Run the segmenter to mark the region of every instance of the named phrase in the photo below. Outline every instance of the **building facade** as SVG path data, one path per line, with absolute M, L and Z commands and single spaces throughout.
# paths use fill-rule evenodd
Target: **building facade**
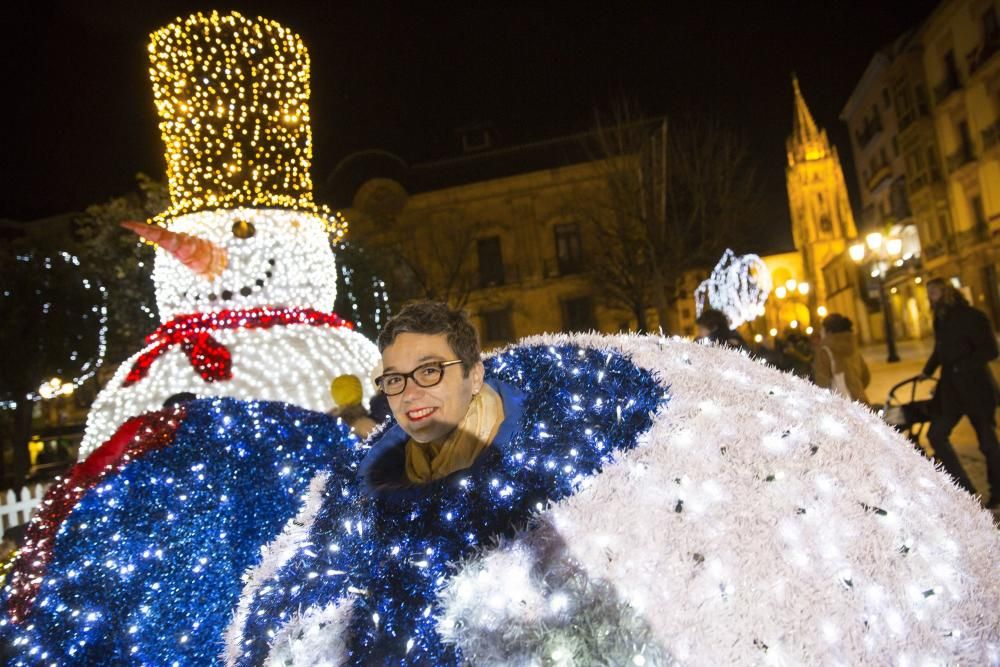
M 1000 241 L 1000 11 L 997 0 L 948 0 L 937 6 L 923 22 L 874 55 L 840 115 L 849 130 L 861 203 L 859 233 L 849 234 L 847 246 L 821 266 L 827 310 L 854 313 L 863 341 L 882 341 L 887 334 L 886 317 L 895 338 L 917 338 L 932 335 L 932 317 L 922 284 L 932 278 L 943 278 L 959 288 L 973 305 L 985 311 L 1000 330 L 1000 283 L 997 266 Z M 802 196 L 793 197 L 790 167 L 789 194 L 794 230 L 801 230 L 798 213 Z M 797 90 L 795 125 L 790 147 L 810 124 L 802 119 Z M 812 276 L 816 267 L 796 237 L 808 273 Z M 855 245 L 855 258 L 846 250 Z
M 465 308 L 477 326 L 484 349 L 492 349 L 529 335 L 551 332 L 589 331 L 612 332 L 636 330 L 636 316 L 606 298 L 606 291 L 591 266 L 599 241 L 578 210 L 581 202 L 598 198 L 607 182 L 607 168 L 581 150 L 581 136 L 500 149 L 485 141 L 487 149 L 441 161 L 405 166 L 392 177 L 358 178 L 352 205 L 343 212 L 351 222 L 351 237 L 379 252 L 396 252 L 395 285 L 412 285 L 412 292 L 393 294 L 397 302 L 415 298 L 437 298 Z M 677 323 L 694 331 L 694 298 L 674 303 Z M 647 329 L 655 330 L 661 325 L 653 305 L 645 312 Z M 389 173 L 384 163 L 368 173 Z M 690 295 L 699 276 L 692 274 Z
M 907 165 L 921 166 L 929 155 L 937 154 L 933 144 L 933 134 L 921 119 L 920 110 L 926 115 L 926 94 L 920 67 L 919 44 L 910 31 L 879 52 L 873 57 L 840 115 L 849 130 L 861 205 L 858 243 L 872 234 L 895 239 L 900 250 L 891 257 L 882 247 L 869 248 L 859 260 L 846 253 L 826 269 L 837 284 L 838 302 L 830 305 L 854 317 L 864 342 L 885 340 L 887 314 L 895 338 L 922 338 L 933 331 L 929 310 L 917 279 L 921 275 L 923 257 L 920 228 L 935 220 L 934 212 L 937 208 L 931 176 Z M 911 190 L 918 191 L 918 208 L 911 205 Z
M 996 327 L 1000 327 L 1000 299 L 998 295 L 997 248 L 1000 231 L 1000 14 L 995 0 L 952 0 L 940 4 L 921 26 L 922 64 L 931 96 L 931 114 L 935 135 L 940 148 L 938 165 L 947 195 L 950 224 L 935 250 L 936 257 L 943 257 L 928 272 L 952 281 L 962 289 L 973 304 L 988 313 Z

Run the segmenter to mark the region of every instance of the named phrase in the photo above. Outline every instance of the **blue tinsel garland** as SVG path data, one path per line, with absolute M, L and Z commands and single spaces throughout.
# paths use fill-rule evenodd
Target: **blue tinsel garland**
M 274 633 L 297 611 L 356 595 L 348 641 L 352 665 L 451 665 L 461 661 L 455 649 L 443 643 L 436 632 L 436 595 L 451 573 L 450 566 L 486 547 L 497 537 L 523 525 L 546 504 L 570 496 L 584 479 L 599 472 L 616 454 L 632 448 L 666 398 L 655 378 L 618 353 L 593 349 L 540 347 L 515 347 L 487 362 L 487 374 L 519 387 L 527 395 L 521 427 L 511 443 L 456 486 L 439 488 L 402 509 L 360 498 L 358 481 L 351 475 L 332 475 L 310 535 L 310 546 L 302 550 L 254 597 L 243 633 L 242 665 L 263 665 Z
M 280 403 L 259 403 L 225 399 L 204 399 L 188 403 L 186 417 L 171 445 L 140 458 L 84 495 L 58 532 L 52 559 L 30 617 L 21 625 L 7 624 L 0 636 L 16 657 L 12 664 L 216 664 L 223 649 L 222 635 L 241 592 L 243 571 L 260 561 L 260 547 L 273 539 L 301 506 L 303 496 L 316 472 L 329 470 L 339 478 L 352 475 L 352 462 L 362 455 L 356 438 L 332 417 Z

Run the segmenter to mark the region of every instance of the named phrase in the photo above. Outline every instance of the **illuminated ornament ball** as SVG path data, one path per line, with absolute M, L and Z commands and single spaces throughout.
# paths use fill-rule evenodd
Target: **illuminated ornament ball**
M 736 256 L 731 249 L 727 249 L 708 278 L 699 285 L 695 292 L 696 309 L 699 316 L 706 306 L 725 313 L 732 327 L 737 328 L 745 322 L 754 320 L 763 313 L 763 309 L 772 288 L 772 281 L 769 269 L 759 256 L 752 254 Z
M 528 395 L 517 437 L 480 469 L 399 509 L 359 499 L 351 478 L 317 478 L 296 520 L 268 547 L 263 561 L 251 569 L 225 641 L 227 665 L 506 664 L 997 664 L 1000 659 L 1000 580 L 996 576 L 1000 539 L 989 514 L 870 411 L 730 350 L 653 337 L 552 336 L 529 339 L 490 358 L 487 374 L 520 386 Z

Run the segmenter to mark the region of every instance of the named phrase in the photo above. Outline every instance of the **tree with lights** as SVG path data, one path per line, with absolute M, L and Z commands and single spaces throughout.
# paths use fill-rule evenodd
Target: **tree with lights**
M 108 359 L 115 363 L 121 362 L 143 344 L 143 340 L 159 323 L 153 306 L 155 297 L 152 283 L 153 249 L 150 245 L 141 243 L 134 235 L 121 227 L 120 222 L 151 217 L 168 207 L 169 200 L 164 185 L 141 173 L 136 176 L 138 192 L 110 199 L 106 202 L 90 206 L 73 221 L 73 235 L 77 242 L 74 248 L 87 272 L 98 278 L 102 284 L 108 286 Z
M 0 477 L 18 486 L 24 479 L 29 469 L 28 441 L 31 434 L 32 411 L 37 401 L 44 398 L 39 388 L 51 386 L 62 392 L 71 392 L 92 376 L 103 361 L 107 326 L 106 291 L 102 284 L 82 271 L 80 259 L 67 253 L 22 248 L 19 244 L 4 244 L 0 249 L 1 316 L 4 323 L 0 337 L 0 398 L 12 411 L 11 445 L 13 453 L 12 471 L 3 471 L 0 456 Z
M 362 208 L 357 212 L 361 218 L 355 228 L 355 240 L 365 253 L 377 273 L 384 277 L 385 287 L 395 306 L 416 299 L 440 300 L 458 308 L 464 307 L 472 293 L 480 287 L 476 261 L 476 242 L 486 228 L 486 223 L 471 221 L 460 225 L 441 224 L 422 215 L 399 216 L 392 221 L 396 227 L 391 235 L 382 234 L 376 218 Z
M 384 268 L 373 253 L 358 243 L 351 241 L 343 241 L 333 247 L 336 254 L 338 275 L 335 306 L 335 312 L 346 313 L 355 324 L 357 331 L 371 339 L 375 339 L 391 312 L 390 293 L 382 272 Z

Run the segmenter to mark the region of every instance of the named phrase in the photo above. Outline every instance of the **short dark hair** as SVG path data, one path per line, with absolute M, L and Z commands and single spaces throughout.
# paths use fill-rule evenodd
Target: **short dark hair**
M 449 345 L 462 362 L 465 374 L 477 363 L 481 361 L 481 350 L 477 333 L 464 312 L 450 307 L 445 303 L 433 301 L 421 301 L 408 304 L 389 320 L 378 336 L 378 346 L 380 353 L 394 342 L 398 334 L 411 333 L 432 335 L 445 334 Z
M 696 318 L 696 324 L 705 328 L 712 332 L 726 332 L 730 330 L 730 325 L 727 317 L 722 311 L 715 309 L 707 308 Z
M 823 320 L 823 326 L 824 330 L 830 333 L 851 332 L 853 327 L 853 322 L 848 318 L 838 313 L 829 313 Z

